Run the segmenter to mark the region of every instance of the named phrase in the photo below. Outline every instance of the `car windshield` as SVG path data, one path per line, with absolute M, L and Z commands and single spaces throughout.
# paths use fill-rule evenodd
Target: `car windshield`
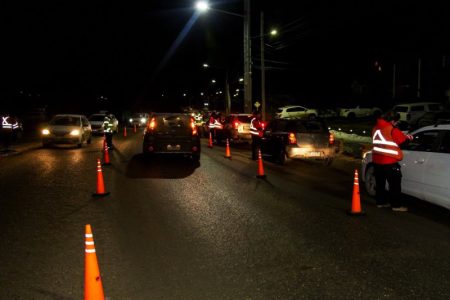
M 146 116 L 144 114 L 136 113 L 134 114 L 132 114 L 131 118 L 141 118 Z
M 55 117 L 50 123 L 50 125 L 71 126 L 80 126 L 80 118 L 78 117 L 62 116 L 58 116 L 60 117 Z
M 324 132 L 325 127 L 321 122 L 317 121 L 295 121 L 293 122 L 289 122 L 287 125 L 287 130 L 290 131 L 294 131 L 300 133 L 309 133 L 320 132 Z
M 92 121 L 104 121 L 105 116 L 103 115 L 94 115 L 90 117 L 89 120 Z
M 395 112 L 406 112 L 408 111 L 408 107 L 406 106 L 396 106 L 394 109 Z
M 238 116 L 237 119 L 239 122 L 244 123 L 250 123 L 252 118 L 252 116 Z

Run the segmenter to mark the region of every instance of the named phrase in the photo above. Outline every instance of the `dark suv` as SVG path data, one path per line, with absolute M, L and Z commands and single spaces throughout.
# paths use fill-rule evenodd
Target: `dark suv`
M 195 120 L 190 116 L 185 114 L 169 113 L 162 113 L 158 114 L 154 114 L 148 121 L 144 136 L 143 147 L 143 154 L 172 154 L 189 155 L 195 162 L 199 161 L 201 152 L 200 139 L 195 124 Z
M 285 163 L 287 159 L 307 159 L 322 160 L 326 166 L 332 163 L 335 153 L 334 136 L 329 131 L 325 123 L 321 119 L 309 120 L 305 120 L 301 119 L 291 120 L 276 119 L 268 124 L 263 136 L 261 146 L 261 153 L 270 155 L 281 164 Z

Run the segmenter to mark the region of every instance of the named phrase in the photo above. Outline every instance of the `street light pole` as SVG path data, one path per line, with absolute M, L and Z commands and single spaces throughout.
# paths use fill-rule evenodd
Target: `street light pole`
M 250 0 L 244 0 L 244 60 L 244 113 L 252 113 L 252 82 L 251 59 L 251 54 L 250 31 Z
M 260 40 L 261 62 L 261 98 L 262 104 L 261 102 L 262 109 L 261 114 L 262 112 L 262 120 L 265 121 L 266 119 L 266 104 L 265 83 L 265 72 L 264 43 L 264 12 L 261 11 L 260 16 Z

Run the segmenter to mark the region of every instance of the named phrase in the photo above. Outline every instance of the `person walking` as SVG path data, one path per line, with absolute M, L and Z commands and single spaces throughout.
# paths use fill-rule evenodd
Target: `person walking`
M 409 210 L 404 205 L 401 192 L 401 180 L 402 176 L 400 162 L 403 158 L 403 154 L 400 145 L 413 138 L 412 136 L 403 134 L 394 124 L 398 119 L 395 112 L 390 111 L 376 119 L 376 124 L 372 131 L 373 142 L 372 159 L 374 166 L 376 185 L 376 203 L 378 208 L 382 208 L 391 207 L 393 211 L 404 212 Z M 386 190 L 386 181 L 389 185 L 389 191 Z
M 252 139 L 252 158 L 253 160 L 257 160 L 258 156 L 258 150 L 260 150 L 261 146 L 261 140 L 263 136 L 263 132 L 264 128 L 263 122 L 261 120 L 261 113 L 259 112 L 255 112 L 253 118 L 250 123 L 250 131 Z
M 111 150 L 113 149 L 113 145 L 112 141 L 113 137 L 113 126 L 114 126 L 112 118 L 109 116 L 105 116 L 103 126 L 106 142 L 107 147 Z

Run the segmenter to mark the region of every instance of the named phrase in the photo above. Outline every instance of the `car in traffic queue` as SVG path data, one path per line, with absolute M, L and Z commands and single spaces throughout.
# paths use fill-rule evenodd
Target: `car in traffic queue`
M 127 124 L 128 122 L 128 126 L 132 127 L 136 126 L 137 127 L 145 127 L 149 119 L 149 114 L 147 113 L 133 113 L 129 118 Z
M 350 119 L 369 117 L 379 114 L 381 115 L 382 111 L 380 108 L 372 106 L 362 106 L 358 105 L 354 107 L 342 107 L 338 108 L 339 116 L 340 117 Z
M 441 111 L 427 112 L 421 117 L 417 119 L 417 122 L 411 127 L 419 128 L 427 126 L 432 125 L 438 124 L 446 122 L 450 122 L 450 110 L 445 110 L 447 111 Z
M 236 143 L 237 142 L 247 142 L 251 141 L 250 125 L 253 115 L 251 114 L 246 114 L 242 113 L 240 114 L 231 114 L 225 117 L 222 133 L 224 138 Z
M 103 134 L 104 132 L 104 125 L 105 117 L 109 117 L 112 124 L 112 131 L 115 133 L 119 132 L 118 131 L 118 123 L 119 123 L 117 119 L 114 115 L 101 113 L 102 114 L 94 114 L 90 116 L 88 120 L 89 120 L 90 124 L 91 124 L 92 134 Z
M 402 174 L 402 193 L 406 194 L 431 203 L 450 209 L 450 122 L 446 124 L 439 124 L 423 127 L 412 132 L 413 140 L 401 145 L 403 153 L 403 158 L 400 162 Z M 361 179 L 364 183 L 367 193 L 372 196 L 376 196 L 376 183 L 372 158 L 372 152 L 370 151 L 363 155 L 361 170 Z
M 143 153 L 149 156 L 153 156 L 157 154 L 166 155 L 182 155 L 191 157 L 194 162 L 198 162 L 200 159 L 201 150 L 200 139 L 197 128 L 195 125 L 195 121 L 190 115 L 181 113 L 160 113 L 152 115 L 145 130 L 143 144 Z
M 400 115 L 400 121 L 408 122 L 410 124 L 416 124 L 417 120 L 422 117 L 425 113 L 430 112 L 437 112 L 443 110 L 442 104 L 435 102 L 420 102 L 416 103 L 404 103 L 396 105 L 393 108 L 394 111 Z
M 275 116 L 277 118 L 285 118 L 287 119 L 292 118 L 296 118 L 307 117 L 311 119 L 318 117 L 319 113 L 317 109 L 305 108 L 307 107 L 296 105 L 289 105 L 291 106 L 286 106 L 278 108 L 278 109 Z
M 323 120 L 319 119 L 311 120 L 307 118 L 305 119 L 296 119 L 292 120 L 276 119 L 267 124 L 261 140 L 261 150 L 262 154 L 272 156 L 279 164 L 285 164 L 288 159 L 316 160 L 320 160 L 326 165 L 330 165 L 334 158 L 336 151 L 334 140 L 334 136 L 330 133 L 327 126 Z
M 43 147 L 47 147 L 52 144 L 75 144 L 79 148 L 81 148 L 83 143 L 90 144 L 91 142 L 92 131 L 91 126 L 85 115 L 65 114 L 60 114 L 53 117 L 45 128 L 41 132 L 42 143 Z

